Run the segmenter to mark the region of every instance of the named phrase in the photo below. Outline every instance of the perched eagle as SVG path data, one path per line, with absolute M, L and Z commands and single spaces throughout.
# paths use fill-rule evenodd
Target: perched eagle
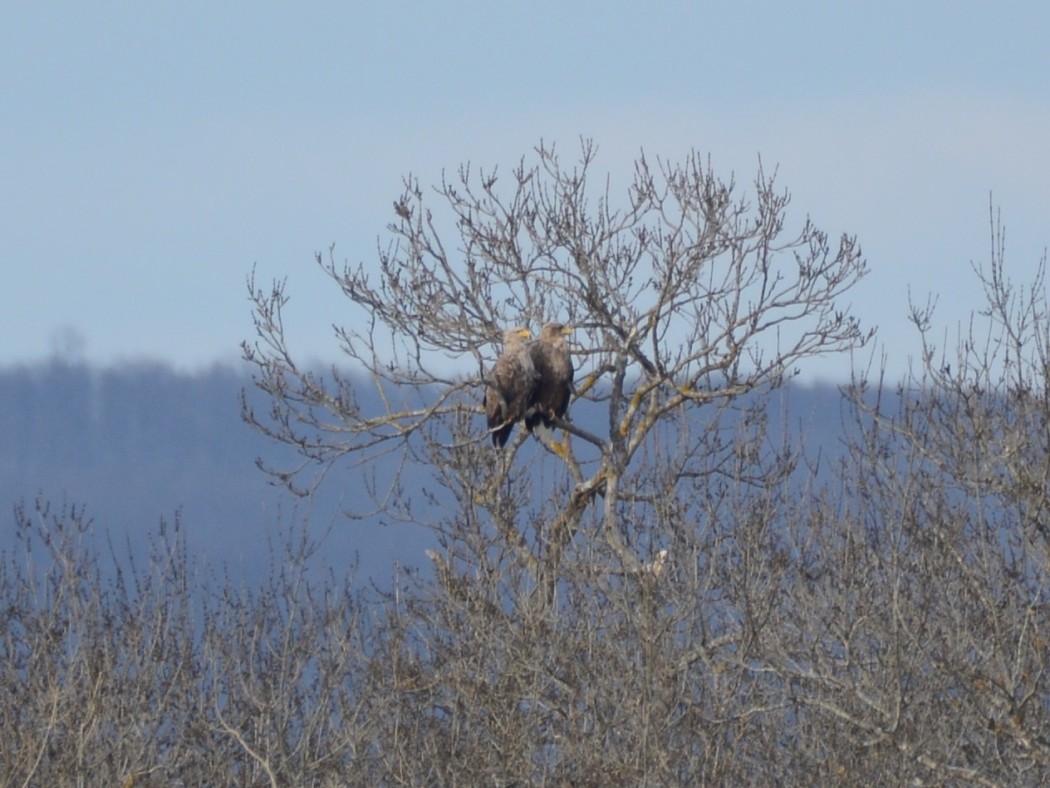
M 540 422 L 550 429 L 554 418 L 565 418 L 571 394 L 574 370 L 566 337 L 572 333 L 572 328 L 559 323 L 548 323 L 543 325 L 539 339 L 527 345 L 538 379 L 525 419 L 526 427 L 531 432 Z
M 484 402 L 488 428 L 495 446 L 502 447 L 506 444 L 515 423 L 525 417 L 527 409 L 534 396 L 538 380 L 532 357 L 525 342 L 532 335 L 527 328 L 517 327 L 506 330 L 503 335 L 503 351 L 492 371 L 490 380 L 486 388 Z

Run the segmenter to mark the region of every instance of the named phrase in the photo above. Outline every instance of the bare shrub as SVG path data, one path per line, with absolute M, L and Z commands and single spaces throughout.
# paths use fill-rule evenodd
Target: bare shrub
M 1003 231 L 994 223 L 991 267 L 977 269 L 988 300 L 951 352 L 934 347 L 930 305 L 912 310 L 924 351 L 916 374 L 894 389 L 858 381 L 849 393 L 855 416 L 835 486 L 826 487 L 817 504 L 791 529 L 798 545 L 760 663 L 781 684 L 784 699 L 793 706 L 789 730 L 801 745 L 783 754 L 788 772 L 880 782 L 888 773 L 907 784 L 1038 784 L 1047 780 L 1050 748 L 1046 665 L 1047 581 L 1046 501 L 1050 452 L 1046 353 L 1048 324 L 1042 262 L 1028 287 L 1012 285 L 1005 273 Z

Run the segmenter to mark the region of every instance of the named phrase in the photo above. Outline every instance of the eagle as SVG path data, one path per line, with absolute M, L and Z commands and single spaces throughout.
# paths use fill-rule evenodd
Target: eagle
M 524 418 L 537 388 L 538 378 L 532 355 L 525 343 L 531 336 L 529 329 L 524 327 L 514 327 L 503 332 L 503 350 L 494 367 L 485 391 L 484 402 L 488 428 L 494 446 L 502 448 L 506 443 L 516 422 Z
M 572 333 L 572 327 L 552 321 L 542 326 L 540 337 L 526 346 L 537 376 L 537 382 L 525 416 L 526 427 L 530 432 L 541 423 L 548 428 L 552 426 L 554 418 L 561 419 L 566 415 L 572 390 L 574 370 L 566 337 Z

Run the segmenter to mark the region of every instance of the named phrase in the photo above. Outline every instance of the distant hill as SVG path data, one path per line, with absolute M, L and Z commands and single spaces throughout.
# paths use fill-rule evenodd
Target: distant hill
M 240 419 L 238 396 L 243 387 L 265 409 L 248 376 L 226 366 L 194 374 L 178 374 L 162 364 L 144 363 L 102 370 L 59 362 L 0 370 L 0 510 L 0 549 L 11 548 L 12 507 L 41 495 L 55 503 L 68 502 L 84 506 L 100 527 L 121 543 L 125 537 L 138 550 L 163 517 L 170 521 L 179 510 L 189 550 L 215 568 L 225 564 L 248 577 L 266 569 L 270 554 L 267 540 L 287 525 L 307 517 L 315 535 L 332 526 L 325 542 L 325 555 L 332 564 L 361 562 L 360 577 L 389 578 L 395 561 L 408 566 L 424 565 L 424 550 L 435 542 L 432 534 L 423 528 L 352 521 L 340 516 L 340 499 L 352 495 L 360 480 L 350 472 L 330 478 L 307 512 L 302 502 L 277 487 L 254 464 L 259 455 L 271 464 L 290 457 L 288 450 L 251 431 Z M 834 449 L 840 428 L 839 394 L 834 386 L 794 387 L 784 396 L 771 397 L 770 420 L 776 430 L 782 422 L 806 435 L 807 451 Z M 573 418 L 588 418 L 580 408 Z
M 137 550 L 164 517 L 170 522 L 179 510 L 190 553 L 205 557 L 213 568 L 223 564 L 249 575 L 266 569 L 270 553 L 267 540 L 307 514 L 303 502 L 276 486 L 254 464 L 260 455 L 272 464 L 289 457 L 289 451 L 252 431 L 241 421 L 238 398 L 242 387 L 256 397 L 250 377 L 223 366 L 196 374 L 179 374 L 160 364 L 139 364 L 104 370 L 54 363 L 0 371 L 0 550 L 10 546 L 12 507 L 41 495 L 55 503 L 67 502 L 84 506 L 97 525 L 121 542 L 126 536 Z M 349 521 L 339 516 L 340 480 L 333 480 L 310 505 L 309 518 L 315 534 L 334 524 L 326 543 L 327 558 L 336 565 L 341 554 L 349 564 L 359 555 L 384 578 L 399 555 L 410 555 L 417 564 L 432 540 L 418 528 L 386 528 Z

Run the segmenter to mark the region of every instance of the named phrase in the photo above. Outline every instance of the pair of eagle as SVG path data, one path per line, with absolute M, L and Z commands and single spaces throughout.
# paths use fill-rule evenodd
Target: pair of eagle
M 529 342 L 531 334 L 527 328 L 518 327 L 506 330 L 503 335 L 503 351 L 493 369 L 485 393 L 485 410 L 488 427 L 494 445 L 501 448 L 505 445 L 516 422 L 523 420 L 529 433 L 541 423 L 550 429 L 554 419 L 565 418 L 571 394 L 574 370 L 566 337 L 572 332 L 572 328 L 559 323 L 543 324 L 540 336 L 537 340 Z

